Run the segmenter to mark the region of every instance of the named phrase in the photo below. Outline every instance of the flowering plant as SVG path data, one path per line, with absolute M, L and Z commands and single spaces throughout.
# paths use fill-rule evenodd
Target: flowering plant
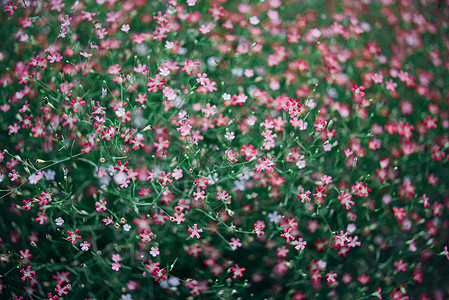
M 367 298 L 418 299 L 448 298 L 449 190 L 447 185 L 449 152 L 449 72 L 449 1 L 424 0 L 304 1 L 143 0 L 49 1 L 6 1 L 1 15 L 0 78 L 0 191 L 0 296 L 15 299 L 101 298 L 142 299 L 182 299 L 189 297 L 217 299 L 254 298 L 304 299 L 308 298 L 363 299 Z

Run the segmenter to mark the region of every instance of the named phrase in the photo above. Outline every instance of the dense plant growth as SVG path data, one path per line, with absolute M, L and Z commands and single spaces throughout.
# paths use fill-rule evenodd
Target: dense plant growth
M 448 299 L 449 221 L 448 163 L 449 155 L 449 1 L 423 0 L 264 1 L 182 0 L 158 1 L 132 0 L 37 1 L 7 1 L 1 14 L 0 73 L 0 295 L 6 299 L 181 299 L 189 297 L 201 299 L 313 299 Z

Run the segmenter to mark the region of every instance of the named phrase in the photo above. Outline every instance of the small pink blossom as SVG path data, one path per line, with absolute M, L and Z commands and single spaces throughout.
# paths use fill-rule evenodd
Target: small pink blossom
M 14 15 L 15 11 L 17 8 L 17 6 L 13 3 L 15 2 L 11 1 L 9 3 L 4 6 L 5 7 L 4 11 L 10 13 L 10 15 Z
M 121 26 L 121 30 L 124 32 L 128 32 L 130 29 L 130 25 L 128 24 L 124 24 Z
M 190 238 L 196 237 L 198 240 L 200 237 L 199 233 L 203 232 L 203 230 L 197 228 L 197 224 L 194 224 L 193 228 L 189 227 L 188 231 L 191 232 Z
M 81 250 L 86 251 L 88 251 L 90 246 L 91 246 L 90 243 L 89 243 L 86 241 L 85 241 L 81 243 L 80 242 Z

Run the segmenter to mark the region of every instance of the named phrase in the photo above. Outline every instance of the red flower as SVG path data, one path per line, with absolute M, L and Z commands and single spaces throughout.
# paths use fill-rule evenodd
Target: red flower
M 153 271 L 151 273 L 152 276 L 156 276 L 156 279 L 155 279 L 158 283 L 161 279 L 164 281 L 168 280 L 167 279 L 167 276 L 163 275 L 167 273 L 166 269 L 160 269 L 159 267 L 155 267 Z

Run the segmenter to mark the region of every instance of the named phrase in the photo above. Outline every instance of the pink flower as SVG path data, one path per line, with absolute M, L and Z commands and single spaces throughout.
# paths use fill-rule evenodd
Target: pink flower
M 323 199 L 324 198 L 328 196 L 322 192 L 326 191 L 325 190 L 324 188 L 318 189 L 320 188 L 316 187 L 315 190 L 317 192 L 312 195 L 317 198 L 317 201 L 321 202 Z
M 80 242 L 81 250 L 86 251 L 88 251 L 90 246 L 91 246 L 90 243 L 89 243 L 86 241 L 85 241 L 81 243 Z
M 407 212 L 405 212 L 403 207 L 399 208 L 397 207 L 393 207 L 394 214 L 396 218 L 400 221 L 401 220 L 405 217 L 406 213 Z
M 31 276 L 35 274 L 35 271 L 31 271 L 31 266 L 27 266 L 26 270 L 22 268 L 20 271 L 23 275 L 21 278 L 24 282 L 27 278 L 31 281 L 34 278 Z
M 4 5 L 5 8 L 4 11 L 10 13 L 10 15 L 14 15 L 15 11 L 17 8 L 17 6 L 15 6 L 13 1 L 8 2 L 10 3 Z
M 170 171 L 167 175 L 164 170 L 163 172 L 162 170 L 161 176 L 157 179 L 160 181 L 162 181 L 162 185 L 165 186 L 166 186 L 167 182 L 170 183 L 174 180 L 168 178 L 170 177 L 172 173 Z
M 444 248 L 444 252 L 443 253 L 449 261 L 449 255 L 448 246 L 445 246 Z
M 259 239 L 260 235 L 264 235 L 264 231 L 261 231 L 264 229 L 265 225 L 264 225 L 262 221 L 262 223 L 258 222 L 257 221 L 254 225 L 255 230 L 254 228 L 253 233 L 254 231 Z
M 130 25 L 128 24 L 124 24 L 121 26 L 121 30 L 124 32 L 128 32 L 130 29 Z
M 113 254 L 112 255 L 112 259 L 114 262 L 118 262 L 122 260 L 121 256 L 120 255 L 120 254 L 115 253 Z
M 295 238 L 296 237 L 292 234 L 290 233 L 294 230 L 293 229 L 292 227 L 285 227 L 284 226 L 283 231 L 285 233 L 281 234 L 281 237 L 285 237 L 288 244 L 289 243 L 291 238 L 293 241 Z
M 349 242 L 348 235 L 349 234 L 348 232 L 344 233 L 343 231 L 340 231 L 340 234 L 339 234 L 334 237 L 335 243 L 335 245 L 337 245 L 341 247 L 344 247 L 346 242 Z
M 176 180 L 178 180 L 182 178 L 183 176 L 183 174 L 182 169 L 176 168 L 173 170 L 172 177 Z
M 103 211 L 103 212 L 107 210 L 106 205 L 107 203 L 105 199 L 101 199 L 95 203 L 96 210 L 99 211 Z
M 355 97 L 362 97 L 366 94 L 363 92 L 365 89 L 365 88 L 362 84 L 359 88 L 358 84 L 355 84 L 353 88 L 351 88 L 351 92 L 353 92 Z
M 159 249 L 158 247 L 151 247 L 151 249 L 150 254 L 154 257 L 158 256 L 160 254 Z
M 348 210 L 352 207 L 350 206 L 355 204 L 355 202 L 350 199 L 352 199 L 352 195 L 345 191 L 341 191 L 339 195 L 337 197 L 338 200 L 340 200 L 340 204 L 343 205 L 345 205 L 345 208 Z
M 335 282 L 336 280 L 337 275 L 332 269 L 330 272 L 326 274 L 327 281 L 328 285 L 329 285 Z
M 304 242 L 302 238 L 300 238 L 296 241 L 292 242 L 293 245 L 295 245 L 295 249 L 299 251 L 300 250 L 304 250 L 307 243 L 305 240 Z
M 146 230 L 144 230 L 144 232 L 139 234 L 140 239 L 141 237 L 142 242 L 150 242 L 152 237 L 155 235 L 151 232 L 147 233 L 149 232 Z
M 238 277 L 236 276 L 242 277 L 243 275 L 243 271 L 247 270 L 245 268 L 241 268 L 237 265 L 239 264 L 235 264 L 235 266 L 230 268 L 232 269 L 231 270 L 234 274 L 233 273 L 233 278 L 235 279 Z
M 119 73 L 121 69 L 122 68 L 118 65 L 120 64 L 115 64 L 110 66 L 109 65 L 107 72 L 108 74 L 115 75 L 119 74 Z
M 116 271 L 120 271 L 119 270 L 121 267 L 121 265 L 117 262 L 113 262 L 111 266 L 112 270 Z
M 230 150 L 226 151 L 226 158 L 228 162 L 229 163 L 230 163 L 238 161 L 238 159 L 236 158 L 238 155 L 238 153 L 233 151 L 231 148 Z
M 158 282 L 162 279 L 164 281 L 168 280 L 167 279 L 167 275 L 166 277 L 165 275 L 167 271 L 166 269 L 160 269 L 159 267 L 155 267 L 153 271 L 151 273 L 152 276 L 156 276 L 156 279 L 154 279 Z
M 211 30 L 211 26 L 208 24 L 204 24 L 200 26 L 199 31 L 204 34 L 209 33 Z
M 274 155 L 272 155 L 270 159 L 269 157 L 268 160 L 264 155 L 263 158 L 263 162 L 261 158 L 258 159 L 258 161 L 259 165 L 256 165 L 256 172 L 260 173 L 262 171 L 270 172 L 272 170 L 276 167 L 276 164 L 272 162 L 272 160 L 274 157 Z
M 191 232 L 190 238 L 193 238 L 195 236 L 198 240 L 200 237 L 199 233 L 203 232 L 203 230 L 197 228 L 197 223 L 196 225 L 195 223 L 193 228 L 189 227 L 188 231 Z
M 242 243 L 240 243 L 240 239 L 236 238 L 232 237 L 234 238 L 231 238 L 231 242 L 229 243 L 232 249 L 235 250 L 239 247 L 243 246 L 242 245 Z
M 69 241 L 69 240 L 74 244 L 76 243 L 76 239 L 80 239 L 81 237 L 82 236 L 78 235 L 77 234 L 79 230 L 80 229 L 76 229 L 75 232 L 72 233 L 70 230 L 67 230 L 67 234 L 70 235 L 65 239 Z
M 112 223 L 113 219 L 113 218 L 112 214 L 111 216 L 108 216 L 102 220 L 105 224 L 106 226 Z
M 385 83 L 386 89 L 392 92 L 394 92 L 396 90 L 397 84 L 398 83 L 396 83 L 391 79 Z
M 317 131 L 323 131 L 325 128 L 327 124 L 327 121 L 325 120 L 318 119 L 314 124 L 315 127 Z
M 405 272 L 408 265 L 408 264 L 403 261 L 403 259 L 399 259 L 401 260 L 395 262 L 394 265 L 397 269 L 398 272 Z

